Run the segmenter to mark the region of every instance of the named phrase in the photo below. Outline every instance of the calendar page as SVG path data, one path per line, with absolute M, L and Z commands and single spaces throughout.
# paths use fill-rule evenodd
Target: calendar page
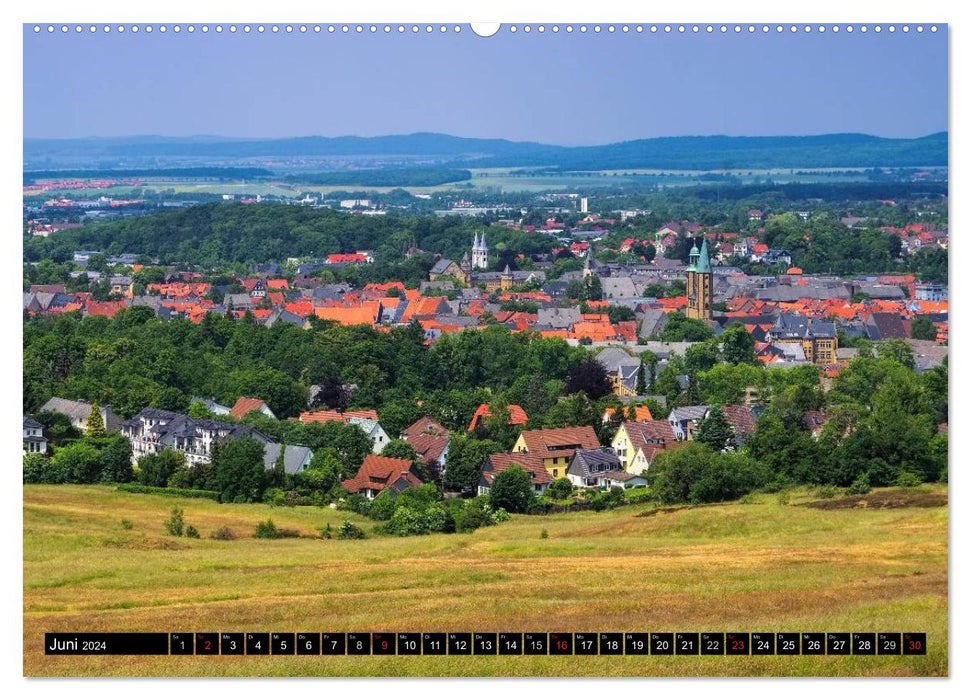
M 302 21 L 145 22 L 85 21 L 23 23 L 22 314 L 23 674 L 30 677 L 845 677 L 948 676 L 949 174 L 948 23 L 320 21 Z

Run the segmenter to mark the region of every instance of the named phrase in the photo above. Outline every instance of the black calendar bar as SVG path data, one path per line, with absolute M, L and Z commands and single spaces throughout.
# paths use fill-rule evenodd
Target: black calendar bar
M 651 656 L 698 655 L 730 656 L 781 655 L 873 656 L 927 655 L 927 638 L 924 632 L 669 632 L 588 632 L 188 632 L 154 633 L 45 633 L 44 643 L 45 655 L 167 655 L 280 656 L 306 655 L 373 656 L 388 655 L 467 656 L 498 655 L 587 656 L 606 655 Z
M 45 633 L 44 646 L 46 655 L 169 655 L 169 633 L 63 633 Z

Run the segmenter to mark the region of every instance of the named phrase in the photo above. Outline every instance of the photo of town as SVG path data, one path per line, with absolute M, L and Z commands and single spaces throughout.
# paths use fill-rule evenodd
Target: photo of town
M 772 25 L 669 33 L 647 25 L 506 25 L 487 38 L 465 25 L 206 25 L 24 26 L 23 227 L 23 671 L 25 676 L 703 676 L 948 676 L 948 26 L 801 32 Z M 168 655 L 45 654 L 45 633 L 174 633 Z M 612 633 L 744 634 L 744 653 L 637 653 L 636 639 L 611 656 Z M 476 650 L 406 653 L 411 637 L 397 636 L 397 654 L 381 655 L 378 643 L 401 633 L 467 633 Z M 784 654 L 781 633 L 860 633 L 852 652 Z M 870 652 L 866 640 L 893 633 L 921 641 L 918 651 Z M 327 639 L 367 633 L 374 653 L 327 653 Z M 483 645 L 543 634 L 543 654 Z M 175 652 L 185 638 L 222 644 L 217 656 Z M 778 640 L 778 652 L 759 654 L 752 633 Z M 598 635 L 600 654 L 580 656 L 581 643 Z M 556 655 L 553 644 L 568 636 L 574 654 Z M 261 633 L 272 634 L 272 654 L 256 644 Z

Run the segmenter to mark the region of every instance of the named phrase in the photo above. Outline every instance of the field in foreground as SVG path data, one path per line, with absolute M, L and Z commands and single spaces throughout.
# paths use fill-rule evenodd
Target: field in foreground
M 328 520 L 335 528 L 348 514 L 317 508 L 281 508 L 119 493 L 108 486 L 24 486 L 24 674 L 31 676 L 165 675 L 542 676 L 947 675 L 947 506 L 938 506 L 909 507 L 907 497 L 890 499 L 894 508 L 805 508 L 806 494 L 782 506 L 774 495 L 759 496 L 754 502 L 675 510 L 644 517 L 645 505 L 608 512 L 515 517 L 509 522 L 470 534 L 340 541 L 311 538 Z M 890 631 L 927 632 L 929 654 L 923 657 L 306 657 L 45 657 L 42 651 L 44 631 Z M 165 536 L 163 524 L 174 505 L 203 533 L 201 540 Z M 269 517 L 279 526 L 301 530 L 306 539 L 253 540 L 254 525 Z M 208 533 L 226 524 L 239 535 L 233 542 L 207 539 Z M 370 534 L 371 522 L 351 514 Z M 926 487 L 943 497 L 944 488 Z

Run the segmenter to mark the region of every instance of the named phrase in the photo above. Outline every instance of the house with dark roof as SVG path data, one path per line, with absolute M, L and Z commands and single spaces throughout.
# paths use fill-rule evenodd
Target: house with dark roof
M 201 404 L 209 412 L 216 415 L 230 415 L 232 408 L 221 404 L 210 398 L 194 397 L 189 400 L 189 405 L 197 403 Z
M 439 280 L 443 276 L 451 276 L 458 280 L 464 284 L 468 284 L 469 280 L 469 274 L 464 267 L 449 259 L 440 258 L 429 271 L 429 280 L 434 282 Z
M 802 347 L 807 361 L 820 365 L 832 364 L 837 361 L 836 353 L 838 345 L 836 327 L 833 322 L 819 320 L 794 314 L 780 314 L 768 335 L 774 345 L 796 344 Z
M 24 415 L 23 420 L 23 454 L 46 454 L 48 445 L 47 440 L 43 433 L 43 425 L 39 422 Z
M 905 326 L 899 313 L 891 312 L 873 312 L 865 322 L 865 327 L 868 337 L 874 341 L 886 340 L 892 338 L 905 339 L 909 337 Z
M 372 501 L 381 492 L 389 488 L 394 495 L 405 489 L 414 486 L 419 486 L 423 483 L 415 471 L 415 467 L 411 460 L 385 457 L 371 454 L 365 458 L 354 477 L 344 480 L 341 485 L 350 493 L 357 493 Z
M 605 486 L 604 479 L 607 474 L 624 470 L 621 461 L 611 448 L 605 447 L 601 447 L 594 449 L 577 449 L 570 463 L 565 476 L 576 486 L 584 488 L 596 488 Z
M 251 427 L 244 425 L 225 423 L 209 419 L 194 419 L 187 415 L 156 408 L 145 408 L 138 414 L 120 424 L 120 431 L 132 442 L 132 458 L 135 463 L 141 456 L 158 453 L 167 447 L 183 454 L 189 466 L 209 464 L 213 445 L 224 440 L 251 437 L 265 445 L 271 442 L 269 438 Z
M 299 445 L 284 445 L 279 443 L 271 442 L 264 446 L 264 467 L 269 470 L 274 468 L 282 451 L 284 458 L 283 466 L 286 474 L 292 475 L 307 469 L 313 457 L 313 452 L 310 447 Z
M 704 418 L 708 412 L 708 406 L 704 405 L 690 406 L 679 407 L 672 410 L 668 417 L 668 421 L 677 439 L 681 441 L 690 440 L 698 422 Z
M 801 423 L 802 427 L 813 435 L 814 438 L 818 438 L 822 430 L 829 418 L 825 411 L 806 411 L 802 416 Z

